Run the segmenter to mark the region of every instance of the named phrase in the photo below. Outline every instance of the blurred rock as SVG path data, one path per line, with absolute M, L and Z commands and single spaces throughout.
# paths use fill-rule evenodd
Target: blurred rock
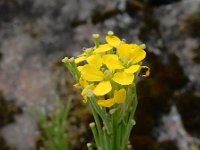
M 64 72 L 57 72 L 51 68 L 52 64 L 56 61 L 60 61 L 64 56 L 73 56 L 79 54 L 82 48 L 92 46 L 91 33 L 98 33 L 102 35 L 106 34 L 108 30 L 113 30 L 116 34 L 130 42 L 147 44 L 147 51 L 150 51 L 149 59 L 145 63 L 151 67 L 152 66 L 151 76 L 148 83 L 142 82 L 140 84 L 143 89 L 141 89 L 139 110 L 145 110 L 138 112 L 138 116 L 144 119 L 143 122 L 138 122 L 142 126 L 147 124 L 146 128 L 136 128 L 135 134 L 138 134 L 138 139 L 148 139 L 143 143 L 153 143 L 148 146 L 152 149 L 157 147 L 156 140 L 151 137 L 140 137 L 139 133 L 150 134 L 158 122 L 161 115 L 168 112 L 173 101 L 174 93 L 184 90 L 189 83 L 193 87 L 195 92 L 200 89 L 199 70 L 199 64 L 194 62 L 194 55 L 193 50 L 198 49 L 199 41 L 194 37 L 190 37 L 181 29 L 186 18 L 198 10 L 199 0 L 185 0 L 175 3 L 170 3 L 177 0 L 164 0 L 160 1 L 154 0 L 143 1 L 149 4 L 140 3 L 127 3 L 123 0 L 108 1 L 88 0 L 83 1 L 79 0 L 42 0 L 8 0 L 0 0 L 0 54 L 1 59 L 0 66 L 0 89 L 7 100 L 15 99 L 17 106 L 26 107 L 37 104 L 43 107 L 47 110 L 51 110 L 56 96 L 61 95 L 65 100 L 69 96 L 81 100 L 79 94 L 72 87 L 72 80 L 65 74 L 59 75 Z M 79 101 L 73 105 L 81 109 L 77 114 L 75 107 L 72 113 L 76 116 L 72 118 L 72 128 L 74 133 L 78 133 L 78 135 L 72 135 L 73 139 L 73 144 L 76 145 L 76 137 L 79 137 L 79 145 L 88 141 L 82 135 L 88 135 L 86 125 L 91 119 L 86 108 L 81 105 L 81 101 Z M 4 131 L 3 133 L 8 142 L 17 148 L 33 149 L 33 143 L 29 142 L 24 142 L 18 139 L 10 138 L 11 134 Z M 24 134 L 20 127 L 21 123 L 20 118 L 15 121 L 9 129 L 16 129 L 13 136 L 17 138 L 17 133 L 20 136 L 26 136 L 27 140 L 36 137 L 34 132 Z M 34 123 L 26 123 L 23 127 L 24 131 L 30 128 L 36 129 Z M 168 56 L 172 54 L 178 56 L 174 63 Z M 24 122 L 29 122 L 30 118 L 22 116 Z M 160 7 L 153 7 L 150 5 L 160 5 L 167 4 Z M 144 91 L 150 94 L 144 97 Z M 82 118 L 82 113 L 87 114 Z M 156 62 L 149 62 L 150 59 Z M 102 37 L 100 41 L 105 41 Z M 83 122 L 78 122 L 81 118 Z M 150 115 L 145 118 L 146 114 Z M 155 85 L 155 89 L 151 88 Z M 56 77 L 58 74 L 60 78 Z
M 170 113 L 167 115 L 162 117 L 162 126 L 159 132 L 160 134 L 158 138 L 159 141 L 161 142 L 170 140 L 176 142 L 177 146 L 180 150 L 189 150 L 191 144 L 195 142 L 196 139 L 192 137 L 192 136 L 188 134 L 183 125 L 183 123 L 181 117 L 178 112 L 176 106 L 172 106 Z
M 156 6 L 169 4 L 180 1 L 182 0 L 141 0 L 144 2 L 150 5 L 152 5 Z
M 0 146 L 2 150 L 8 150 L 13 149 L 7 145 L 4 139 L 0 136 Z
M 36 124 L 31 120 L 29 116 L 25 115 L 20 115 L 15 117 L 16 122 L 11 124 L 7 126 L 2 129 L 1 128 L 1 132 L 4 138 L 8 144 L 16 148 L 16 150 L 25 150 L 34 149 L 35 145 L 35 139 L 37 136 L 37 131 L 36 133 L 37 128 Z
M 154 12 L 155 16 L 159 21 L 160 27 L 159 25 L 159 29 L 161 33 L 163 41 L 164 44 L 165 42 L 165 49 L 170 53 L 176 53 L 180 60 L 180 62 L 183 67 L 185 74 L 189 77 L 190 81 L 196 85 L 196 87 L 200 87 L 200 82 L 199 77 L 200 69 L 199 65 L 194 63 L 193 58 L 193 54 L 191 50 L 198 47 L 198 40 L 192 37 L 188 37 L 188 35 L 181 30 L 181 28 L 184 23 L 185 17 L 194 13 L 194 12 L 198 12 L 198 11 L 200 4 L 200 0 L 196 0 L 190 1 L 184 0 L 180 2 L 172 5 L 164 6 L 163 6 L 159 8 Z
M 2 92 L 0 90 L 0 113 L 1 111 L 0 116 L 0 127 L 2 127 L 10 123 L 14 122 L 14 115 L 19 114 L 21 113 L 21 109 L 17 107 L 13 100 L 8 102 L 6 100 L 3 96 Z M 1 146 L 0 148 L 1 150 Z
M 188 132 L 192 135 L 196 137 L 199 137 L 200 130 L 199 125 L 200 127 L 200 115 L 198 115 L 200 110 L 200 95 L 199 97 L 200 92 L 194 92 L 188 91 L 182 94 L 177 95 L 175 98 L 177 106 L 178 109 L 181 115 L 183 120 L 183 124 Z

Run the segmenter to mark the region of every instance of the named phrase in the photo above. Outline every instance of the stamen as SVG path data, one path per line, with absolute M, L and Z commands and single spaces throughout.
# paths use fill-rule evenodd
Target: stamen
M 105 79 L 109 79 L 111 75 L 110 71 L 108 70 L 106 70 L 104 71 Z

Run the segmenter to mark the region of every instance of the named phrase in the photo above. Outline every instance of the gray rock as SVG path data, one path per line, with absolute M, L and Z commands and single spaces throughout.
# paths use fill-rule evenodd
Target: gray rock
M 31 120 L 29 116 L 25 115 L 18 115 L 20 116 L 16 116 L 15 119 L 16 122 L 9 125 L 1 129 L 1 133 L 8 144 L 14 147 L 18 150 L 30 150 L 34 148 L 35 146 L 35 138 L 38 136 L 36 130 L 37 132 L 37 127 L 35 123 Z

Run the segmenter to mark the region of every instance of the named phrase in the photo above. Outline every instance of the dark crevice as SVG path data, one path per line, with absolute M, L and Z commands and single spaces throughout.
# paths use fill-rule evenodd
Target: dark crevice
M 3 55 L 0 51 L 0 62 L 2 59 Z
M 0 127 L 2 127 L 10 123 L 14 122 L 14 115 L 22 113 L 22 110 L 16 106 L 13 100 L 9 101 L 6 100 L 3 96 L 2 92 L 0 90 L 0 113 L 1 111 L 0 116 L 1 123 L 0 121 Z
M 138 1 L 143 1 L 145 3 L 149 5 L 156 6 L 165 5 L 170 4 L 181 1 L 182 0 L 140 0 Z
M 150 77 L 142 79 L 138 84 L 137 88 L 138 90 L 138 102 L 139 102 L 136 113 L 135 117 L 137 124 L 134 128 L 133 137 L 131 140 L 136 148 L 141 150 L 145 149 L 154 150 L 167 149 L 166 143 L 161 143 L 161 144 L 156 141 L 156 137 L 153 135 L 155 127 L 159 125 L 161 117 L 165 114 L 169 113 L 171 106 L 176 102 L 171 98 L 174 96 L 174 92 L 180 90 L 186 86 L 189 81 L 187 77 L 184 74 L 182 68 L 179 64 L 178 57 L 174 55 L 170 55 L 166 58 L 168 59 L 167 63 L 163 63 L 160 57 L 152 53 L 148 52 L 147 55 L 147 64 L 145 64 L 151 68 L 151 73 Z M 174 147 L 174 145 L 171 146 Z
M 32 11 L 31 7 L 32 9 L 33 2 L 28 0 L 21 3 L 16 0 L 12 0 L 6 1 L 8 0 L 2 0 L 0 3 L 0 21 L 3 22 L 8 22 L 12 20 L 13 18 L 21 16 L 24 16 L 33 18 L 34 14 L 32 14 L 31 9 Z
M 7 145 L 4 139 L 0 136 L 0 149 L 3 150 L 14 150 L 14 149 Z
M 85 20 L 74 20 L 70 22 L 70 26 L 73 28 L 77 28 L 75 27 L 79 26 L 83 24 L 86 24 L 88 22 Z
M 3 96 L 2 92 L 0 90 L 0 121 L 1 119 L 0 124 L 0 130 L 3 126 L 7 126 L 6 125 L 11 123 L 14 122 L 14 115 L 22 113 L 22 110 L 16 106 L 13 100 L 8 102 Z M 0 150 L 8 150 L 12 149 L 14 150 L 14 149 L 7 145 L 3 138 L 0 135 Z
M 98 22 L 103 22 L 103 21 L 112 17 L 122 12 L 117 9 L 113 9 L 115 10 L 105 11 L 98 11 L 94 12 L 92 16 L 91 17 L 92 23 L 95 24 L 100 23 Z
M 113 17 L 118 14 L 122 13 L 121 11 L 117 9 L 112 9 L 114 10 L 104 11 L 100 10 L 94 11 L 94 12 L 90 18 L 92 23 L 92 24 L 96 24 L 100 22 L 102 22 L 112 17 Z M 75 28 L 79 26 L 87 23 L 87 20 L 73 20 L 70 22 L 70 26 L 73 28 Z

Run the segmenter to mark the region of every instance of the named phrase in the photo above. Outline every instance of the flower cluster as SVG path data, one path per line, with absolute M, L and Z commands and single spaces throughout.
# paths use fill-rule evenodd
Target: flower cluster
M 79 88 L 83 91 L 81 93 L 84 99 L 84 102 L 87 102 L 92 112 L 95 122 L 90 123 L 95 142 L 95 147 L 99 150 L 130 150 L 131 146 L 129 139 L 132 129 L 135 124 L 134 117 L 137 106 L 136 78 L 137 78 L 139 71 L 144 67 L 147 71 L 143 76 L 149 76 L 149 68 L 146 66 L 142 66 L 141 62 L 146 56 L 146 52 L 144 51 L 145 45 L 129 44 L 119 38 L 113 34 L 110 30 L 105 38 L 106 43 L 102 44 L 99 43 L 99 35 L 93 35 L 95 45 L 94 47 L 85 49 L 83 53 L 76 58 L 64 58 L 63 61 L 76 81 L 75 87 Z M 92 150 L 93 145 L 90 143 L 86 146 L 88 146 L 89 150 Z
M 70 64 L 72 67 L 71 72 L 76 78 L 77 82 L 75 86 L 82 89 L 82 93 L 81 93 L 86 103 L 88 97 L 92 95 L 96 97 L 98 105 L 104 107 L 111 107 L 116 104 L 120 104 L 124 102 L 126 98 L 127 93 L 126 93 L 128 86 L 134 84 L 137 74 L 141 68 L 149 68 L 145 66 L 141 66 L 141 62 L 146 56 L 146 52 L 144 51 L 145 45 L 129 44 L 127 43 L 116 36 L 114 34 L 112 31 L 109 31 L 107 36 L 105 38 L 106 43 L 102 44 L 99 44 L 99 35 L 93 35 L 94 39 L 95 45 L 94 47 L 85 49 L 83 53 L 73 60 L 72 58 L 70 63 L 68 58 L 64 58 L 63 61 L 66 64 L 68 64 L 68 69 Z M 149 74 L 149 70 L 146 73 L 147 76 Z

